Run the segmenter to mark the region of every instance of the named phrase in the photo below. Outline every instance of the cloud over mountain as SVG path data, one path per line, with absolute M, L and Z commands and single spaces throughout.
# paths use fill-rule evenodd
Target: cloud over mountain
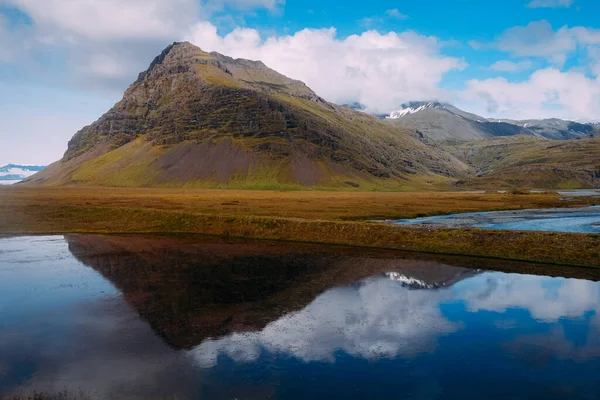
M 450 71 L 463 68 L 466 64 L 460 59 L 443 55 L 440 51 L 444 44 L 434 37 L 424 36 L 411 31 L 399 33 L 391 32 L 384 34 L 373 30 L 339 39 L 335 28 L 323 29 L 305 29 L 292 35 L 274 36 L 263 38 L 257 30 L 239 28 L 224 36 L 218 35 L 216 26 L 206 22 L 197 23 L 187 39 L 207 51 L 216 51 L 236 57 L 261 60 L 271 67 L 289 76 L 303 81 L 328 100 L 342 104 L 353 101 L 358 101 L 372 111 L 389 111 L 403 102 L 417 98 L 444 98 L 449 96 L 438 86 L 444 75 Z
M 501 61 L 494 64 L 491 69 L 513 72 L 526 68 L 531 63 L 530 58 L 535 58 L 548 65 L 535 71 L 526 80 L 516 81 L 501 77 L 482 79 L 472 79 L 466 83 L 466 88 L 460 95 L 463 100 L 473 105 L 475 112 L 501 117 L 520 118 L 534 118 L 565 117 L 582 120 L 598 120 L 600 112 L 600 30 L 580 26 L 572 27 L 564 26 L 555 31 L 550 22 L 542 20 L 529 23 L 525 26 L 518 26 L 507 29 L 491 43 L 471 43 L 475 49 L 484 50 L 492 49 L 507 53 L 518 61 Z M 579 67 L 564 67 L 572 59 L 586 60 Z
M 546 68 L 534 72 L 527 80 L 520 82 L 512 82 L 503 77 L 481 80 L 472 80 L 467 83 L 467 87 L 461 94 L 463 100 L 473 105 L 472 110 L 487 115 L 520 119 L 525 119 L 535 116 L 539 118 L 548 118 L 569 115 L 572 119 L 585 120 L 595 120 L 599 119 L 600 101 L 600 81 L 596 78 L 591 78 L 580 72 L 574 71 L 562 72 L 555 68 Z

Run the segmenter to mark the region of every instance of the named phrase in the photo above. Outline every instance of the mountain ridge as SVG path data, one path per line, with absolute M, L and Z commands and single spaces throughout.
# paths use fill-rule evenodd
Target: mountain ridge
M 449 180 L 462 174 L 468 166 L 440 148 L 423 142 L 413 130 L 392 126 L 374 117 L 327 102 L 300 81 L 294 80 L 266 67 L 263 62 L 232 58 L 216 53 L 207 53 L 188 42 L 170 44 L 150 65 L 126 91 L 122 99 L 96 121 L 74 135 L 62 160 L 27 181 L 31 184 L 52 185 L 238 187 L 336 187 L 357 188 L 421 185 L 424 180 Z
M 0 167 L 0 181 L 21 181 L 43 170 L 46 166 L 32 165 L 8 164 Z
M 568 140 L 592 137 L 594 125 L 559 119 L 539 119 L 519 120 L 486 118 L 462 110 L 450 104 L 437 101 L 413 101 L 401 105 L 399 109 L 390 113 L 386 118 L 409 128 L 418 130 L 430 139 L 435 141 L 487 139 L 500 136 L 525 135 L 554 140 Z M 459 118 L 464 121 L 457 121 L 453 118 Z
M 157 56 L 124 93 L 123 98 L 97 120 L 74 135 L 63 158 L 25 181 L 25 185 L 62 186 L 159 187 L 247 189 L 422 190 L 459 187 L 494 187 L 588 188 L 600 186 L 600 157 L 596 152 L 597 139 L 567 140 L 565 145 L 555 145 L 530 128 L 501 121 L 490 121 L 447 104 L 436 102 L 407 104 L 414 108 L 425 107 L 395 120 L 377 118 L 359 110 L 361 105 L 340 106 L 327 102 L 303 83 L 276 72 L 259 61 L 236 59 L 217 53 L 208 53 L 189 43 L 173 43 Z

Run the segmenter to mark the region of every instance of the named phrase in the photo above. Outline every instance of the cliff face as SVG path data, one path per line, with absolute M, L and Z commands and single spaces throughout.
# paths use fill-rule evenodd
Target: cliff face
M 266 185 L 341 186 L 388 185 L 397 186 L 424 176 L 443 179 L 460 175 L 467 168 L 464 164 L 439 148 L 424 143 L 412 132 L 358 112 L 326 102 L 303 83 L 284 76 L 266 67 L 262 62 L 231 58 L 215 53 L 207 53 L 188 43 L 175 43 L 163 51 L 126 91 L 122 100 L 95 122 L 74 134 L 63 159 L 29 182 L 41 184 L 87 184 L 117 186 L 198 186 L 231 185 L 234 180 L 238 186 Z

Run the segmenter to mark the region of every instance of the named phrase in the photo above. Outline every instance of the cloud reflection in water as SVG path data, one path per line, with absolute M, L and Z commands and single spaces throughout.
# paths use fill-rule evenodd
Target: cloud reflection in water
M 260 331 L 245 333 L 236 333 L 220 338 L 205 341 L 192 352 L 199 365 L 206 368 L 217 365 L 219 356 L 226 356 L 237 362 L 255 362 L 263 352 L 289 355 L 305 361 L 334 362 L 336 352 L 341 351 L 349 355 L 366 359 L 412 357 L 435 350 L 440 337 L 460 332 L 463 327 L 460 314 L 450 319 L 443 311 L 443 304 L 464 304 L 467 313 L 476 313 L 483 310 L 498 313 L 503 319 L 508 309 L 526 310 L 533 320 L 543 323 L 555 323 L 564 318 L 582 318 L 588 313 L 600 314 L 600 285 L 595 282 L 580 280 L 497 273 L 485 273 L 460 282 L 448 289 L 436 290 L 411 290 L 392 280 L 380 277 L 371 278 L 351 286 L 328 290 L 301 311 L 287 315 L 270 324 Z M 520 324 L 511 317 L 510 323 L 503 326 L 496 321 L 494 328 L 521 330 Z M 566 349 L 576 349 L 556 340 L 545 342 L 549 345 L 560 344 L 558 354 L 564 354 Z M 600 324 L 592 324 L 590 335 L 600 335 Z

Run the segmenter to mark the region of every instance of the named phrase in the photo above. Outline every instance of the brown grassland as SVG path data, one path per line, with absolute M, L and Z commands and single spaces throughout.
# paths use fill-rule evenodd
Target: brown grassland
M 557 194 L 516 194 L 432 193 L 336 192 L 309 191 L 295 192 L 215 190 L 87 188 L 34 188 L 14 186 L 0 188 L 0 234 L 97 233 L 197 233 L 223 236 L 365 246 L 423 252 L 464 255 L 600 268 L 600 235 L 530 232 L 489 231 L 478 229 L 453 229 L 398 226 L 372 221 L 377 220 L 463 212 L 567 206 L 574 207 L 600 203 L 600 199 L 582 198 L 567 202 L 560 200 Z

